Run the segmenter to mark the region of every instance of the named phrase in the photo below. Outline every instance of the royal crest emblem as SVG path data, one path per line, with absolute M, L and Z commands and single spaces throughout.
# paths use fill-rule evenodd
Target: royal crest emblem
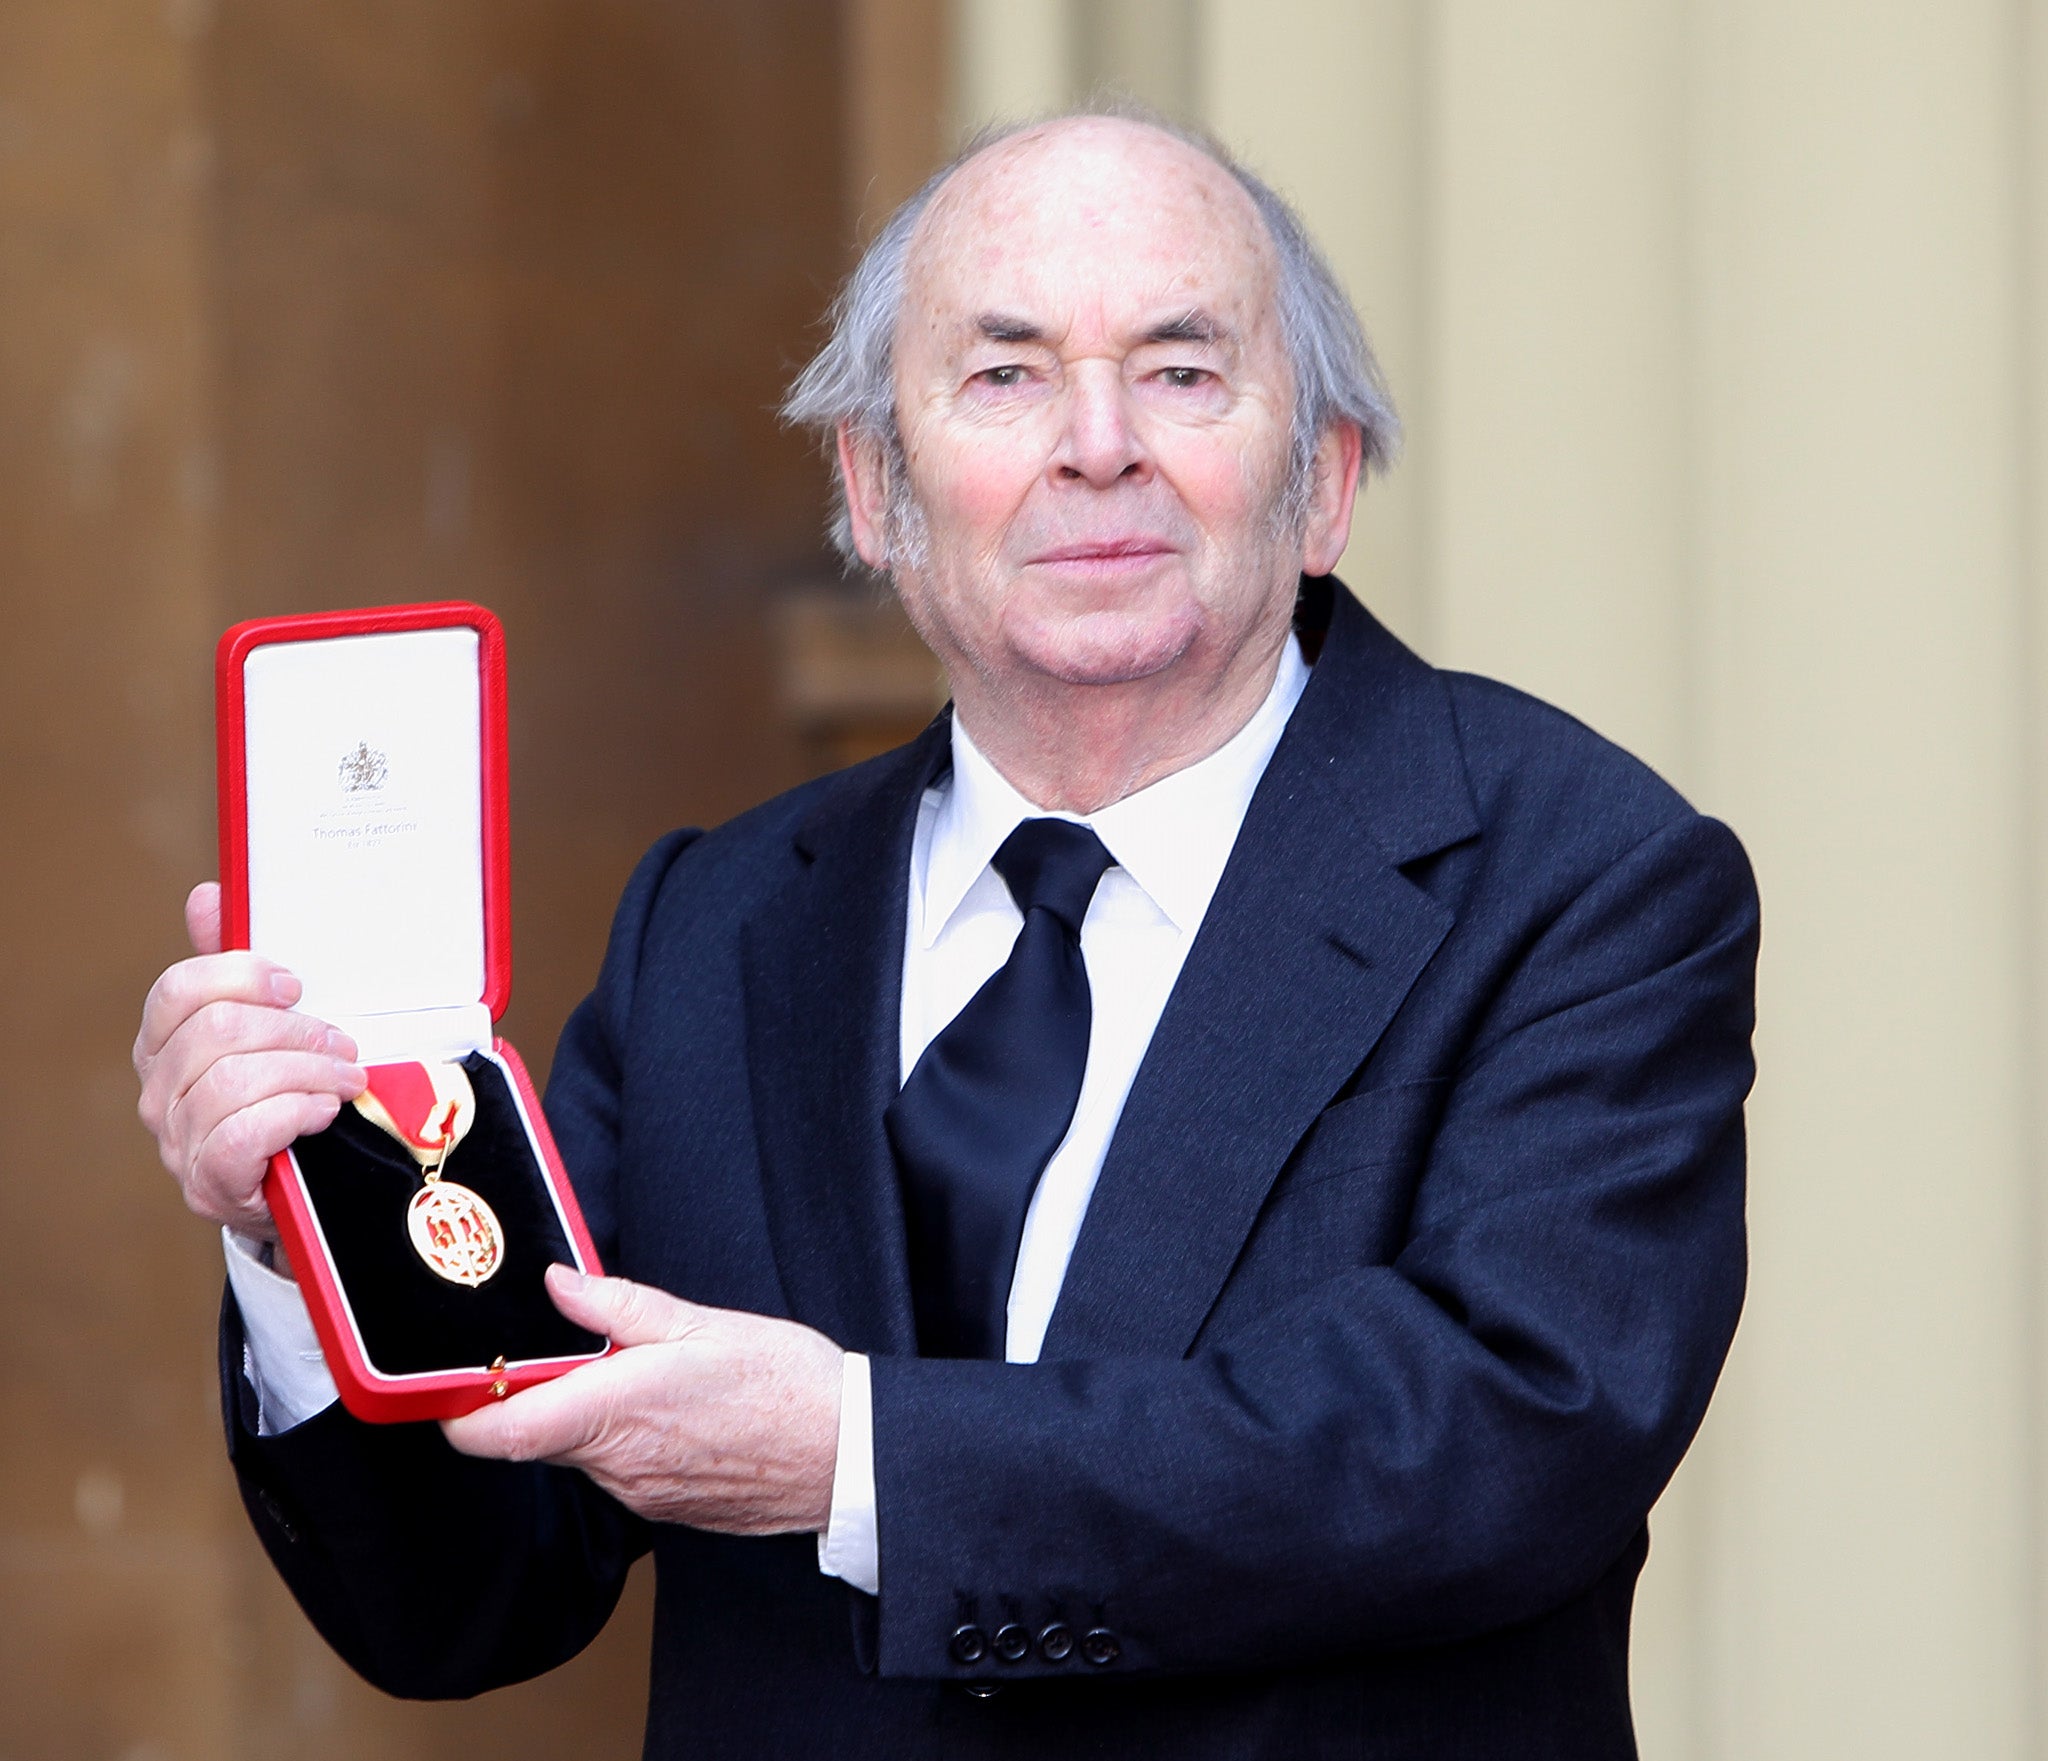
M 359 742 L 357 748 L 343 757 L 338 767 L 340 785 L 344 793 L 352 794 L 382 789 L 388 777 L 388 762 L 385 754 L 368 746 L 366 742 Z

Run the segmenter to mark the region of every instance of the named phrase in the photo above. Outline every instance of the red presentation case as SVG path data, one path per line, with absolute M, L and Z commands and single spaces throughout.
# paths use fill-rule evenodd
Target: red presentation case
M 252 620 L 228 630 L 217 648 L 218 797 L 224 945 L 255 948 L 287 965 L 306 985 L 300 1008 L 351 1031 L 366 1062 L 464 1060 L 493 1125 L 450 1153 L 448 1177 L 473 1186 L 485 1179 L 508 1236 L 502 1268 L 476 1291 L 437 1281 L 404 1246 L 403 1206 L 388 1195 L 398 1172 L 374 1168 L 343 1140 L 358 1128 L 348 1107 L 332 1129 L 274 1156 L 264 1190 L 345 1407 L 360 1418 L 383 1422 L 451 1417 L 606 1355 L 609 1342 L 568 1326 L 548 1303 L 540 1277 L 552 1259 L 598 1275 L 602 1268 L 523 1062 L 494 1031 L 511 989 L 504 639 L 497 618 L 479 605 L 451 602 Z

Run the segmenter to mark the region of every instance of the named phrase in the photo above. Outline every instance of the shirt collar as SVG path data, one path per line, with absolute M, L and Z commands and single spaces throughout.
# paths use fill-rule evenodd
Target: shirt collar
M 1017 823 L 1032 817 L 1061 817 L 1092 826 L 1119 865 L 1184 936 L 1197 930 L 1224 869 L 1254 791 L 1310 676 L 1296 640 L 1289 637 L 1267 696 L 1245 725 L 1216 752 L 1089 816 L 1046 813 L 1015 789 L 976 745 L 956 712 L 951 727 L 952 774 L 937 803 L 923 881 L 922 946 L 931 947 Z

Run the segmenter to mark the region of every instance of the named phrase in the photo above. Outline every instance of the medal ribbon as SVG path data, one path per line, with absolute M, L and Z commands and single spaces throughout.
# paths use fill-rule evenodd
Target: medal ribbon
M 457 1064 L 406 1062 L 367 1066 L 367 1091 L 353 1103 L 365 1118 L 401 1142 L 433 1179 L 451 1149 L 466 1135 L 474 1118 L 476 1100 L 465 1072 Z

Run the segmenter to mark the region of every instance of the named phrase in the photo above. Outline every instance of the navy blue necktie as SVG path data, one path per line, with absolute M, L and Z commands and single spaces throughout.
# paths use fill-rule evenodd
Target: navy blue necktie
M 1036 1183 L 1067 1131 L 1080 1093 L 1090 1038 L 1092 1004 L 1078 937 L 1090 900 L 1112 858 L 1092 830 L 1071 822 L 1040 818 L 1021 823 L 991 860 L 1025 918 L 1008 960 L 929 1044 L 884 1117 L 897 1162 L 905 1212 L 919 1350 L 923 1356 L 1002 1358 L 1005 1354 L 1007 1300 L 1026 1214 Z

